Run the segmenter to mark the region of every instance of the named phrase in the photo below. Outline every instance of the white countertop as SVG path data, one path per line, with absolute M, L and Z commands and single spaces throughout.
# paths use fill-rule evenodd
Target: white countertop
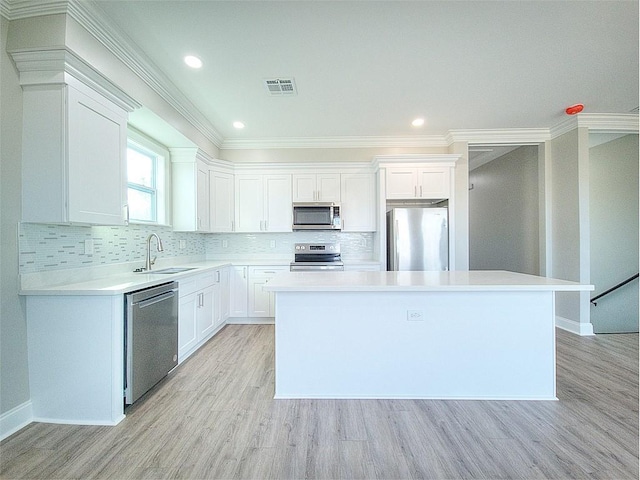
M 374 271 L 347 271 L 343 272 L 284 272 L 277 275 L 264 286 L 265 290 L 279 292 L 326 292 L 435 291 L 586 291 L 595 289 L 592 285 L 583 285 L 575 282 L 505 271 L 450 271 L 446 272 L 430 271 L 408 271 L 396 272 Z
M 182 279 L 205 272 L 209 270 L 231 265 L 229 262 L 215 261 L 201 261 L 176 265 L 172 267 L 180 267 L 195 268 L 191 270 L 172 274 L 162 274 L 151 272 L 137 273 L 133 272 L 107 276 L 100 278 L 73 283 L 66 283 L 57 285 L 41 286 L 30 288 L 21 288 L 20 295 L 119 295 L 168 282 Z M 167 267 L 159 267 L 155 270 L 161 270 Z

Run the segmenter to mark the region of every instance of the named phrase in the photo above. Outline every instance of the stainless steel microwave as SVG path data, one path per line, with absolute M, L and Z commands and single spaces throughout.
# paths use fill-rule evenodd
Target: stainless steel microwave
M 332 202 L 298 202 L 293 204 L 293 223 L 292 227 L 294 231 L 303 230 L 341 230 L 340 206 Z

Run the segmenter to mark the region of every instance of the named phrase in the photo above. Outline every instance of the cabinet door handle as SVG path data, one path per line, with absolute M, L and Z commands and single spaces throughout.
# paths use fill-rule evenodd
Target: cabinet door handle
M 246 267 L 243 267 L 243 278 L 246 279 L 247 277 L 246 273 L 247 269 Z
M 220 271 L 216 271 L 216 282 L 219 283 L 220 283 Z
M 417 186 L 414 186 L 414 197 L 417 197 Z
M 268 231 L 268 223 L 265 219 L 264 224 L 264 231 Z
M 123 207 L 124 221 L 125 225 L 129 225 L 130 218 L 130 214 L 129 205 L 127 204 L 126 203 Z
M 231 222 L 231 231 L 234 232 L 235 230 L 235 222 L 233 219 Z
M 423 194 L 422 185 L 420 185 L 420 198 L 422 198 Z

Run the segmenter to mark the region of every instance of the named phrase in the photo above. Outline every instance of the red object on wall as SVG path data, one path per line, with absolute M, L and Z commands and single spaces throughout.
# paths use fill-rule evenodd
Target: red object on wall
M 584 108 L 584 104 L 576 104 L 566 108 L 565 112 L 569 115 L 574 115 L 581 112 Z

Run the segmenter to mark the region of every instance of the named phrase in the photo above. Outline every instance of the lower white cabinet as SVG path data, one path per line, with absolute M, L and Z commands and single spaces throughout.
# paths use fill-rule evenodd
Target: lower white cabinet
M 229 270 L 227 266 L 179 281 L 179 300 L 178 361 L 182 361 L 208 340 L 228 318 L 229 278 Z
M 277 274 L 284 271 L 288 271 L 290 267 L 284 266 L 272 266 L 262 267 L 253 266 L 249 268 L 248 291 L 248 317 L 275 317 L 275 308 L 274 293 L 265 291 L 263 288 L 266 283 Z
M 231 269 L 231 277 L 230 308 L 230 317 L 247 317 L 248 295 L 248 271 L 249 267 L 245 265 L 246 266 L 233 266 Z

